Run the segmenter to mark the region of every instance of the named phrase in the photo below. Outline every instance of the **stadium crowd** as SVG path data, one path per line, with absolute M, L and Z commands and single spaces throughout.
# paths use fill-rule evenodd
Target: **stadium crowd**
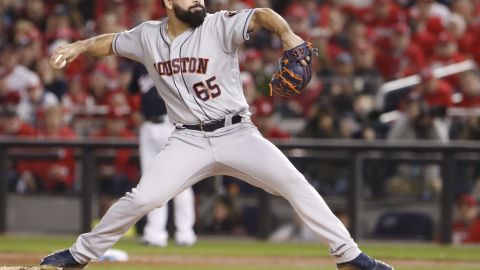
M 452 108 L 474 109 L 480 105 L 480 77 L 474 70 L 439 79 L 432 74 L 435 68 L 470 59 L 480 64 L 480 51 L 476 46 L 480 41 L 480 0 L 474 0 L 293 0 L 289 1 L 257 0 L 209 0 L 207 4 L 211 12 L 223 9 L 235 10 L 253 7 L 271 7 L 281 13 L 295 31 L 319 49 L 319 56 L 314 58 L 312 80 L 304 94 L 288 99 L 269 96 L 268 82 L 276 68 L 281 49 L 280 41 L 266 31 L 259 31 L 239 52 L 245 94 L 250 105 L 254 120 L 265 137 L 276 139 L 294 137 L 380 139 L 429 139 L 445 141 L 455 139 L 480 140 L 480 117 L 472 113 L 462 117 L 448 117 L 448 111 Z M 100 59 L 83 55 L 62 70 L 53 70 L 49 64 L 49 55 L 56 46 L 97 35 L 129 29 L 146 20 L 156 20 L 165 15 L 159 0 L 0 0 L 0 130 L 0 135 L 27 137 L 67 139 L 72 138 L 135 138 L 142 119 L 140 112 L 140 94 L 131 94 L 133 73 L 138 64 L 114 56 Z M 72 188 L 76 174 L 73 150 L 57 148 L 58 160 L 15 163 L 10 171 L 11 189 L 23 193 L 45 190 L 62 193 Z M 111 149 L 115 161 L 99 166 L 98 176 L 129 187 L 138 180 L 138 165 L 131 159 L 132 151 Z M 386 97 L 384 108 L 378 109 L 375 100 L 379 87 L 385 82 L 405 77 L 418 73 L 422 81 L 416 86 L 399 90 Z M 473 168 L 468 176 L 471 180 L 470 191 L 475 184 L 480 191 L 479 171 Z M 425 168 L 425 174 L 433 178 L 440 177 L 434 168 Z M 397 177 L 412 172 L 411 168 L 399 168 Z M 118 185 L 109 183 L 104 188 L 114 193 Z M 394 118 L 381 117 L 392 111 L 397 113 Z M 402 186 L 392 184 L 392 190 L 402 190 Z

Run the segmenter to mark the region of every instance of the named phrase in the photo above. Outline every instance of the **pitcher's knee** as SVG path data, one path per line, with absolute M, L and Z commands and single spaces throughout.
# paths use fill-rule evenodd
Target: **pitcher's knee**
M 305 185 L 306 186 L 310 185 L 303 175 L 297 170 L 290 170 L 288 173 L 284 174 L 284 180 L 282 184 L 278 186 L 280 187 L 278 188 L 282 190 L 282 192 L 291 192 L 294 190 L 302 189 Z
M 295 185 L 308 184 L 308 182 L 302 173 L 301 173 L 297 170 L 292 170 L 285 176 L 288 177 L 288 183 Z
M 159 202 L 158 198 L 152 198 L 145 196 L 141 196 L 135 195 L 137 196 L 134 196 L 132 201 L 136 210 L 143 213 L 147 213 L 156 208 L 161 206 L 161 202 Z

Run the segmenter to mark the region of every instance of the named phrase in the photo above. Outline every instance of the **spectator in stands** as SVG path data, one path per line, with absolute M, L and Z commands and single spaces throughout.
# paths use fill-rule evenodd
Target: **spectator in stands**
M 93 97 L 89 96 L 84 86 L 85 84 L 84 80 L 81 75 L 76 75 L 68 81 L 69 85 L 67 86 L 69 87 L 68 91 L 62 98 L 61 104 L 63 109 L 65 118 L 67 123 L 71 123 L 73 119 L 79 120 L 82 117 L 88 117 L 89 108 L 91 108 L 94 106 L 94 102 Z M 93 130 L 85 130 L 85 131 L 78 135 L 82 136 L 83 135 L 88 134 L 89 131 L 91 132 Z
M 251 48 L 253 49 L 248 49 L 245 53 L 245 58 L 243 68 L 243 70 L 249 72 L 253 76 L 256 90 L 259 91 L 260 95 L 266 96 L 269 95 L 269 89 L 268 85 L 272 75 L 266 73 L 264 66 L 262 52 L 259 50 Z
M 100 0 L 95 2 L 95 19 L 100 22 L 97 24 L 100 25 L 99 32 L 97 33 L 107 33 L 116 32 L 120 29 L 125 29 L 131 27 L 132 19 L 131 13 L 134 8 L 135 1 L 115 0 Z M 112 27 L 110 31 L 103 27 Z M 117 30 L 112 30 L 117 27 Z M 107 32 L 103 31 L 107 30 Z
M 48 44 L 52 44 L 56 40 L 63 40 L 69 42 L 73 40 L 79 38 L 80 34 L 77 30 L 72 27 L 72 23 L 74 18 L 70 17 L 67 8 L 64 4 L 58 4 L 53 7 L 50 13 L 46 18 L 47 18 L 45 33 L 45 42 Z
M 285 13 L 285 18 L 289 23 L 293 31 L 303 38 L 308 39 L 308 33 L 311 27 L 309 13 L 306 6 L 298 3 L 294 3 L 288 7 Z
M 375 56 L 375 64 L 379 69 L 384 79 L 388 81 L 417 73 L 425 67 L 426 61 L 424 53 L 418 45 L 411 41 L 411 32 L 407 25 L 403 23 L 399 23 L 394 26 L 391 32 L 388 44 L 386 47 L 378 47 Z
M 444 31 L 446 32 L 441 32 L 438 36 L 437 42 L 435 48 L 435 53 L 432 59 L 430 59 L 430 66 L 434 68 L 443 66 L 459 62 L 465 60 L 465 56 L 458 50 L 458 45 L 455 39 L 451 33 Z
M 26 0 L 25 3 L 24 18 L 30 21 L 40 28 L 40 30 L 45 30 L 47 17 L 48 17 L 45 1 L 39 0 Z
M 442 4 L 438 3 L 434 0 L 417 0 L 414 4 L 409 10 L 409 14 L 408 14 L 412 24 L 419 28 L 432 27 L 431 25 L 435 25 L 436 28 L 432 28 L 438 32 L 445 28 L 442 28 L 447 25 L 450 17 L 451 16 L 451 12 L 448 7 Z
M 55 72 L 52 68 L 49 63 L 49 59 L 47 57 L 43 57 L 36 62 L 35 71 L 40 77 L 42 83 L 47 91 L 52 93 L 56 96 L 58 100 L 62 100 L 62 98 L 68 91 L 68 85 L 67 81 L 63 78 L 63 74 L 59 72 Z
M 230 7 L 230 2 L 234 2 L 233 1 L 225 0 L 213 0 L 209 1 L 209 8 L 212 12 L 216 12 L 222 10 L 231 10 Z
M 278 127 L 272 118 L 274 110 L 272 102 L 264 98 L 260 98 L 255 101 L 252 106 L 252 120 L 255 124 L 263 136 L 269 139 L 287 139 L 292 136 L 287 132 Z
M 444 137 L 447 132 L 441 129 L 444 128 L 436 121 L 434 111 L 433 113 L 425 102 L 414 97 L 412 97 L 407 100 L 405 111 L 401 117 L 395 122 L 387 137 L 392 140 L 405 139 L 415 140 L 416 139 L 431 139 L 444 141 L 448 141 L 448 137 Z
M 377 92 L 377 90 L 380 86 L 382 79 L 379 71 L 375 65 L 375 52 L 373 47 L 364 41 L 364 42 L 355 43 L 353 47 L 352 54 L 354 66 L 355 86 L 356 92 L 364 94 L 375 95 Z
M 335 109 L 335 112 L 339 115 L 351 112 L 352 110 L 354 97 L 355 93 L 353 72 L 354 72 L 353 60 L 351 55 L 345 51 L 336 56 L 332 71 L 325 74 L 329 78 L 325 78 L 324 89 L 322 92 L 322 98 L 328 100 Z
M 367 33 L 367 27 L 365 24 L 358 20 L 354 19 L 350 19 L 346 24 L 345 26 L 346 36 L 345 34 L 346 42 L 345 46 L 346 45 L 345 49 L 347 49 L 351 53 L 357 44 L 367 43 L 368 38 Z
M 56 159 L 29 161 L 23 161 L 19 163 L 19 169 L 22 175 L 30 175 L 35 178 L 37 182 L 42 182 L 41 186 L 47 191 L 55 193 L 64 193 L 72 190 L 75 174 L 75 165 L 74 152 L 72 148 L 62 148 L 54 149 L 49 148 L 45 149 L 35 149 L 30 151 L 37 151 L 41 153 L 53 153 L 58 156 Z M 63 140 L 76 138 L 75 134 L 68 126 L 64 125 L 62 112 L 60 106 L 50 106 L 44 110 L 42 119 L 43 124 L 37 134 L 37 138 L 47 138 Z
M 318 108 L 312 118 L 308 119 L 306 126 L 302 133 L 300 135 L 301 137 L 310 138 L 336 138 L 339 136 L 337 128 L 336 128 L 334 111 L 332 109 L 324 108 Z
M 5 106 L 1 108 L 0 123 L 0 135 L 13 137 L 14 138 L 33 138 L 39 133 L 34 127 L 19 118 L 15 106 Z M 42 183 L 33 177 L 32 173 L 26 172 L 22 173 L 19 167 L 22 163 L 21 161 L 13 164 L 8 164 L 7 171 L 7 175 L 9 183 L 9 190 L 22 194 L 27 193 L 35 193 L 43 189 Z M 31 151 L 31 149 L 15 149 L 21 151 Z M 14 148 L 10 150 L 14 152 Z
M 33 125 L 38 124 L 39 117 L 47 108 L 51 106 L 55 106 L 59 104 L 59 100 L 53 93 L 46 91 L 39 77 L 36 74 L 28 78 L 27 84 L 26 95 L 22 97 L 19 104 L 17 108 L 19 117 Z
M 376 123 L 376 119 L 373 119 L 372 116 L 374 108 L 374 101 L 373 96 L 369 95 L 362 94 L 356 96 L 354 102 L 353 107 L 353 111 L 354 115 L 357 125 L 358 126 L 353 128 L 357 129 L 352 133 L 353 137 L 368 140 L 373 140 L 377 138 L 377 134 L 375 127 Z
M 366 25 L 369 38 L 376 46 L 382 49 L 387 48 L 392 30 L 399 24 L 405 23 L 406 19 L 404 13 L 398 4 L 392 0 L 374 0 L 369 6 L 362 8 L 347 9 L 346 12 L 351 13 Z
M 460 62 L 466 60 L 466 58 L 464 54 L 458 50 L 458 45 L 455 39 L 451 33 L 445 31 L 438 34 L 437 42 L 435 48 L 434 54 L 430 60 L 429 58 L 429 67 L 434 68 L 442 67 L 448 65 Z M 458 87 L 459 82 L 459 78 L 456 74 L 445 78 L 448 83 L 454 87 Z
M 463 194 L 458 198 L 457 203 L 457 216 L 454 222 L 453 227 L 453 237 L 452 241 L 457 244 L 464 243 L 480 243 L 480 214 L 478 210 L 478 206 L 477 201 L 472 195 L 468 194 Z
M 113 12 L 109 11 L 99 17 L 97 21 L 97 30 L 98 34 L 114 33 L 117 32 L 122 31 L 126 28 L 125 27 L 121 25 L 120 20 L 117 14 Z
M 471 116 L 467 116 L 465 120 L 464 118 L 463 124 L 459 133 L 459 139 L 466 140 L 480 140 L 480 117 L 472 115 Z
M 247 102 L 250 106 L 259 96 L 259 94 L 257 91 L 255 87 L 254 80 L 253 76 L 247 71 L 242 71 L 240 75 L 242 83 L 244 94 Z
M 339 139 L 351 139 L 354 135 L 357 131 L 358 133 L 359 127 L 358 122 L 357 122 L 353 113 L 346 113 L 342 115 L 338 118 Z
M 101 215 L 111 206 L 114 201 L 122 196 L 131 189 L 139 178 L 139 171 L 137 162 L 132 159 L 132 150 L 128 149 L 109 149 L 105 151 L 101 151 L 101 153 L 111 154 L 113 158 L 113 162 L 109 161 L 98 164 L 98 169 L 97 176 L 100 184 L 101 204 Z M 131 139 L 135 138 L 134 133 L 127 128 L 127 117 L 129 113 L 121 108 L 117 108 L 111 107 L 107 115 L 106 120 L 105 127 L 92 136 L 95 138 L 116 138 Z
M 134 11 L 133 10 L 134 15 L 132 17 L 135 21 L 132 22 L 133 25 L 138 25 L 139 22 L 142 22 L 148 20 L 156 20 L 160 18 L 165 16 L 165 11 L 162 7 L 161 2 L 161 0 L 137 0 L 136 3 L 136 7 Z M 140 14 L 145 14 L 143 15 Z
M 470 56 L 479 64 L 480 58 L 480 54 L 477 48 L 478 46 L 478 41 L 480 37 L 479 33 L 480 27 L 478 23 L 478 16 L 480 15 L 480 11 L 478 2 L 467 0 L 457 0 L 453 2 L 452 9 L 455 13 L 460 15 L 464 20 L 466 24 L 466 28 L 465 33 L 458 41 L 459 45 L 459 51 L 464 52 Z
M 1 108 L 5 108 L 10 105 L 15 105 L 15 106 L 19 103 L 20 99 L 20 94 L 16 91 L 11 91 L 7 88 L 6 75 L 7 74 L 2 74 L 0 70 L 0 106 Z
M 20 64 L 33 70 L 33 68 L 37 60 L 42 57 L 43 53 L 41 34 L 32 22 L 25 20 L 20 20 L 15 23 L 14 36 L 15 44 L 17 48 L 18 60 Z
M 243 212 L 239 200 L 239 186 L 234 183 L 230 183 L 226 189 L 226 193 L 215 198 L 211 210 L 208 214 L 200 216 L 205 231 L 210 234 L 233 235 L 245 235 L 246 233 L 245 222 Z
M 344 29 L 347 21 L 347 17 L 345 13 L 341 12 L 340 8 L 331 8 L 328 13 L 329 16 L 328 21 L 329 41 L 331 46 L 339 48 L 341 50 L 345 50 L 348 48 L 348 44 L 346 42 Z M 332 58 L 335 59 L 336 55 L 335 53 Z
M 459 81 L 459 91 L 461 94 L 461 100 L 456 105 L 460 107 L 467 108 L 476 108 L 480 106 L 480 79 L 478 74 L 474 72 L 468 72 L 461 74 Z
M 424 69 L 420 74 L 421 82 L 413 90 L 411 94 L 417 96 L 421 99 L 424 100 L 430 109 L 437 107 L 445 109 L 453 106 L 453 102 L 452 97 L 453 93 L 453 89 L 449 83 L 444 80 L 435 77 L 431 69 Z
M 28 85 L 31 81 L 36 79 L 37 76 L 38 75 L 23 66 L 18 64 L 18 57 L 17 52 L 14 46 L 9 44 L 6 44 L 0 48 L 0 65 L 4 79 L 4 86 L 7 90 L 6 91 L 11 95 L 15 95 L 21 98 L 26 98 Z
M 89 96 L 93 99 L 95 106 L 101 106 L 101 105 L 105 106 L 109 105 L 111 95 L 114 92 L 110 90 L 113 88 L 112 81 L 114 77 L 114 73 L 105 63 L 100 63 L 96 65 L 94 70 L 90 73 L 89 78 Z
M 466 42 L 463 40 L 466 33 L 467 27 L 465 19 L 460 15 L 456 13 L 453 13 L 450 18 L 450 19 L 446 28 L 447 32 L 449 32 L 457 42 L 459 46 L 460 50 L 465 48 L 465 45 L 462 43 Z
M 392 141 L 399 140 L 431 140 L 448 141 L 448 132 L 445 127 L 438 121 L 426 105 L 424 101 L 413 98 L 409 99 L 404 113 L 394 124 L 388 134 L 388 140 Z M 423 167 L 418 167 L 421 165 L 399 165 L 397 168 L 397 174 L 388 180 L 387 187 L 391 195 L 396 195 L 417 196 L 423 199 L 429 199 L 438 195 L 442 186 L 442 182 L 440 176 L 440 168 L 436 165 L 426 165 Z
M 15 105 L 8 106 L 2 107 L 2 119 L 3 119 L 0 123 L 2 125 L 0 128 L 0 134 L 15 137 L 30 137 L 35 136 L 39 133 L 33 126 L 19 118 Z

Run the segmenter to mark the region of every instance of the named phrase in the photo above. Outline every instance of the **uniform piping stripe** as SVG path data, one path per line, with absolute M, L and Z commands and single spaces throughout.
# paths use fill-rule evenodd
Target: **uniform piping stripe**
M 116 42 L 120 34 L 121 33 L 117 33 L 114 38 L 112 44 L 112 49 L 115 55 L 119 56 L 119 55 L 116 48 Z
M 181 60 L 182 56 L 182 49 L 184 45 L 190 38 L 197 29 L 196 27 L 192 32 L 183 42 L 180 47 L 179 52 L 179 57 Z M 210 120 L 212 120 L 212 119 L 205 111 L 198 101 L 196 97 L 192 95 L 196 103 L 202 111 L 206 117 Z M 180 68 L 180 73 L 183 81 L 188 93 L 191 95 L 190 90 L 186 83 L 183 73 L 183 72 Z
M 163 31 L 162 24 L 160 24 L 160 30 L 159 28 L 160 35 L 162 39 L 169 48 L 170 48 L 170 46 L 163 35 Z
M 252 9 L 250 12 L 250 13 L 247 18 L 244 25 L 243 35 L 244 41 L 249 40 L 249 36 L 247 32 L 248 31 L 248 27 L 247 26 L 249 23 L 253 14 L 256 10 L 257 9 Z
M 186 102 L 181 94 L 181 93 L 177 85 L 176 84 L 174 77 L 172 75 L 172 80 L 174 85 L 177 90 L 178 94 L 188 110 L 190 110 L 190 111 L 200 122 L 201 120 L 191 109 Z M 162 33 L 162 24 L 160 24 L 160 28 L 159 31 L 160 35 L 167 46 L 169 51 L 169 57 L 171 53 L 170 49 L 170 46 L 166 41 Z M 174 92 L 173 90 L 172 88 L 172 92 Z

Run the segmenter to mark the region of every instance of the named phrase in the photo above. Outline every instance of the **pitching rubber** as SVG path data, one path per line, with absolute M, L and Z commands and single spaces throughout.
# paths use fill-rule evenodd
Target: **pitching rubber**
M 60 268 L 48 266 L 33 266 L 35 267 L 27 266 L 8 266 L 10 267 L 4 266 L 0 266 L 0 270 L 61 270 Z

